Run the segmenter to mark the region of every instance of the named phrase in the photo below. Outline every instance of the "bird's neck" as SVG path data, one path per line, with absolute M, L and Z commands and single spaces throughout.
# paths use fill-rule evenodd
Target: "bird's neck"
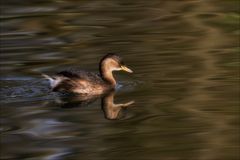
M 116 81 L 113 75 L 112 70 L 107 67 L 109 66 L 107 66 L 103 64 L 103 65 L 100 66 L 100 74 L 104 81 L 108 82 L 107 83 L 111 84 L 112 87 L 115 87 L 116 85 Z

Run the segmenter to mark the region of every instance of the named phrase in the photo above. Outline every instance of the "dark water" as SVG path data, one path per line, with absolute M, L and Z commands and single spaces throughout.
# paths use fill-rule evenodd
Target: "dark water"
M 26 1 L 8 0 L 1 3 L 1 77 L 0 81 L 1 87 L 1 159 L 62 160 L 97 160 L 133 160 L 235 160 L 239 159 L 239 34 L 239 0 L 173 0 L 129 1 L 125 0 L 109 1 L 105 0 L 79 1 L 61 0 L 57 1 L 43 0 Z M 135 74 L 120 73 L 115 74 L 120 86 L 115 93 L 111 93 L 110 98 L 114 98 L 115 106 L 103 104 L 105 97 L 95 99 L 91 102 L 87 101 L 79 101 L 77 97 L 73 98 L 63 97 L 49 91 L 47 81 L 41 78 L 40 73 L 51 74 L 65 68 L 74 66 L 97 72 L 99 59 L 108 52 L 119 53 Z M 130 106 L 124 107 L 120 105 L 125 103 Z

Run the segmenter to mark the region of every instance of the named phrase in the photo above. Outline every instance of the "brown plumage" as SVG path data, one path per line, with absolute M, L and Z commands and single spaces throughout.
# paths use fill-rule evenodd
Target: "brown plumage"
M 55 76 L 51 77 L 47 75 L 42 75 L 46 78 L 49 79 L 52 91 L 59 92 L 67 92 L 83 94 L 89 94 L 91 95 L 102 94 L 110 90 L 114 90 L 116 83 L 115 79 L 112 73 L 114 71 L 124 70 L 124 71 L 132 73 L 132 70 L 131 70 L 125 66 L 121 58 L 118 56 L 114 54 L 108 54 L 102 58 L 99 64 L 99 70 L 100 74 L 97 74 L 90 72 L 75 70 L 70 70 L 62 71 L 56 74 Z

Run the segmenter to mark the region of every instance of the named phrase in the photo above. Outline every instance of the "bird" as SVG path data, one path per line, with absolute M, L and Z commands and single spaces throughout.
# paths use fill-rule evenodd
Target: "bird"
M 50 84 L 51 91 L 56 92 L 61 92 L 78 94 L 85 95 L 100 95 L 116 89 L 117 82 L 116 81 L 113 75 L 113 71 L 125 71 L 131 73 L 133 73 L 133 71 L 125 65 L 121 57 L 116 54 L 110 53 L 109 53 L 102 58 L 99 63 L 99 73 L 89 72 L 88 71 L 72 69 L 68 70 L 61 71 L 52 76 L 46 75 L 47 74 L 42 74 L 43 77 L 49 80 Z

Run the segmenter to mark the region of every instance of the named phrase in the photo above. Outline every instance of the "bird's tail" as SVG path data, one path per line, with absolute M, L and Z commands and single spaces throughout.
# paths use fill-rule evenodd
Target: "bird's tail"
M 60 84 L 63 79 L 58 77 L 51 77 L 45 74 L 42 74 L 42 75 L 45 79 L 49 80 L 50 84 L 50 86 L 53 90 L 58 84 L 59 86 L 59 82 Z
M 53 88 L 56 84 L 54 83 L 56 83 L 54 78 L 51 77 L 45 74 L 41 74 L 45 79 L 49 80 L 51 88 L 52 86 Z
M 41 74 L 44 78 L 50 80 L 48 81 L 52 81 L 55 80 L 51 77 L 45 74 Z

